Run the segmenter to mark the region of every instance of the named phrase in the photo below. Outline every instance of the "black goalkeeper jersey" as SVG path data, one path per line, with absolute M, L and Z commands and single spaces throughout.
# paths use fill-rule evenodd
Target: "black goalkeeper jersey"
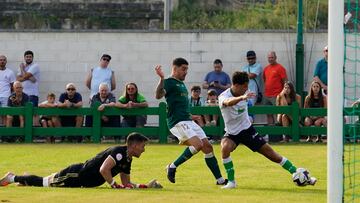
M 99 170 L 101 166 L 107 157 L 110 156 L 113 158 L 116 163 L 116 165 L 111 169 L 111 173 L 113 177 L 120 173 L 130 174 L 131 166 L 132 159 L 128 157 L 127 152 L 127 146 L 114 146 L 116 147 L 111 147 L 103 151 L 98 154 L 93 158 L 88 160 L 84 163 L 82 168 L 79 173 L 79 179 L 81 183 L 81 186 L 86 187 L 94 187 L 102 185 L 105 181 Z

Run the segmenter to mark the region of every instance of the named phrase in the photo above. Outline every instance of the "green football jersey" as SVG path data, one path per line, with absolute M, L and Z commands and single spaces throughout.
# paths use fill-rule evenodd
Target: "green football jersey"
M 167 120 L 169 128 L 171 128 L 179 122 L 182 121 L 191 121 L 190 109 L 189 105 L 188 92 L 184 83 L 181 81 L 171 77 L 164 80 L 164 88 L 166 92 L 165 96 L 168 107 L 167 116 Z

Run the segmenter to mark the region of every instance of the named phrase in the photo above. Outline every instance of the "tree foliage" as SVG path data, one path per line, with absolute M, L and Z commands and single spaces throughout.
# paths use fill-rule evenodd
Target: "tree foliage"
M 280 0 L 274 3 L 274 1 L 268 0 L 263 3 L 247 3 L 241 8 L 237 10 L 219 7 L 205 8 L 200 5 L 197 1 L 187 0 L 182 0 L 179 4 L 178 8 L 172 12 L 172 29 L 252 29 L 250 30 L 259 29 L 296 29 L 297 23 L 298 1 L 288 0 Z M 327 29 L 327 1 L 323 0 L 304 0 L 303 12 L 304 16 L 303 20 L 305 30 L 322 29 Z M 319 2 L 319 9 L 316 8 Z

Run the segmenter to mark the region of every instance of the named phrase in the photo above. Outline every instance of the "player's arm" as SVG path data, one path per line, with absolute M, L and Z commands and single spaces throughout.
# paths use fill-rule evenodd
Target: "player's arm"
M 120 187 L 113 178 L 111 173 L 111 169 L 116 165 L 116 162 L 113 157 L 109 155 L 102 164 L 99 170 L 100 173 L 108 184 L 113 188 L 118 188 Z
M 255 97 L 257 95 L 253 92 L 248 92 L 243 95 L 237 97 L 233 97 L 227 98 L 222 102 L 222 105 L 226 107 L 236 105 L 237 103 L 241 101 L 246 100 L 249 98 Z
M 247 99 L 246 95 L 243 95 L 241 96 L 228 98 L 224 100 L 222 104 L 226 107 L 235 105 L 239 102 L 244 100 L 248 100 Z
M 120 177 L 122 184 L 122 185 L 126 186 L 130 184 L 135 186 L 136 184 L 130 182 L 130 174 L 120 173 Z
M 156 73 L 159 77 L 160 78 L 158 84 L 156 88 L 156 99 L 161 99 L 164 95 L 165 97 L 164 81 L 164 74 L 162 70 L 160 65 L 157 65 L 155 68 Z

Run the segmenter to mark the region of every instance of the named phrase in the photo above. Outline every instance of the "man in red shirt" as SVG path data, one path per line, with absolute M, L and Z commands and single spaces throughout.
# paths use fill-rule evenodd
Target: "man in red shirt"
M 275 105 L 276 98 L 278 94 L 282 91 L 283 87 L 285 81 L 287 81 L 287 77 L 286 70 L 281 64 L 277 63 L 276 59 L 277 59 L 275 51 L 270 51 L 268 54 L 268 60 L 269 64 L 265 67 L 263 71 L 264 89 L 264 96 L 263 103 L 265 105 Z M 268 124 L 274 124 L 274 118 L 272 114 L 268 114 L 267 117 Z

